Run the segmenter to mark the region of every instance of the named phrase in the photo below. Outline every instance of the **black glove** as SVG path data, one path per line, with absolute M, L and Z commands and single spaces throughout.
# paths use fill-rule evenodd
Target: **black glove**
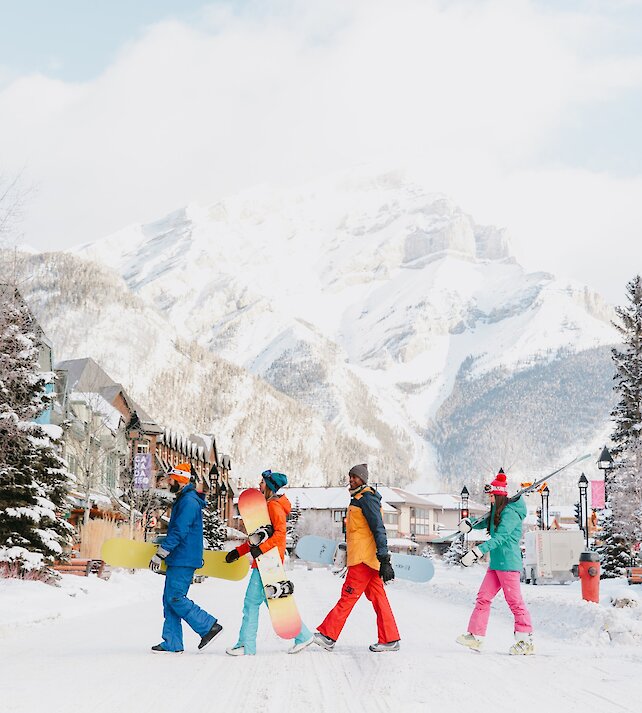
M 259 545 L 254 545 L 250 547 L 250 551 L 251 555 L 256 559 L 264 553 L 262 551 Z
M 226 554 L 225 559 L 226 563 L 232 563 L 239 559 L 240 555 L 238 551 L 235 549 L 233 549 Z
M 377 555 L 377 559 L 378 559 L 380 563 L 380 567 L 379 574 L 382 579 L 384 583 L 386 583 L 394 579 L 395 575 L 394 570 L 390 562 L 390 554 L 384 555 Z

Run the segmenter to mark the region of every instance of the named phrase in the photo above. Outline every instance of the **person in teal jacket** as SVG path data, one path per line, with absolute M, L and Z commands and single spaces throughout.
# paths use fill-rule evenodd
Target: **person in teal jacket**
M 490 552 L 490 564 L 478 593 L 475 606 L 469 622 L 467 633 L 456 638 L 457 643 L 479 652 L 482 647 L 487 628 L 491 602 L 501 589 L 515 620 L 514 632 L 515 642 L 508 652 L 513 655 L 534 655 L 531 618 L 522 597 L 520 587 L 520 576 L 522 569 L 522 558 L 520 544 L 522 533 L 522 523 L 528 511 L 522 497 L 511 503 L 508 499 L 506 474 L 502 468 L 488 488 L 491 510 L 488 518 L 473 526 L 468 517 L 461 521 L 458 530 L 465 534 L 473 529 L 487 529 L 491 538 L 473 548 L 462 557 L 461 564 L 469 566 Z

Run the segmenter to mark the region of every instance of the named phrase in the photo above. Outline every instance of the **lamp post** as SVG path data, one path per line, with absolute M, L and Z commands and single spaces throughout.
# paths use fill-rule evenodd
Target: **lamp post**
M 541 511 L 542 529 L 547 530 L 549 529 L 549 512 L 548 503 L 549 495 L 550 491 L 547 485 L 541 490 L 541 496 L 542 504 Z
M 469 492 L 465 484 L 461 491 L 460 496 L 461 497 L 460 504 L 460 520 L 469 517 Z M 463 551 L 466 552 L 467 550 L 467 534 L 463 533 L 462 539 Z
M 580 526 L 584 529 L 585 535 L 586 548 L 588 551 L 589 545 L 588 508 L 587 489 L 588 491 L 588 480 L 583 472 L 582 472 L 578 482 L 578 486 L 580 491 L 580 520 L 581 518 Z
M 603 472 L 604 476 L 605 500 L 605 505 L 607 504 L 608 498 L 608 477 L 610 474 L 614 467 L 614 462 L 610 452 L 605 444 L 597 462 L 598 468 Z

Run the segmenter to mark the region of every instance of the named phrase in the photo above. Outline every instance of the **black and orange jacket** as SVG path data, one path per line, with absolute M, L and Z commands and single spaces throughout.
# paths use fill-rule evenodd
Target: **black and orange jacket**
M 379 570 L 380 564 L 377 555 L 382 556 L 388 554 L 387 541 L 387 535 L 383 521 L 381 505 L 381 495 L 367 485 L 353 495 L 348 509 L 346 527 L 347 557 L 347 566 L 363 563 L 374 569 Z

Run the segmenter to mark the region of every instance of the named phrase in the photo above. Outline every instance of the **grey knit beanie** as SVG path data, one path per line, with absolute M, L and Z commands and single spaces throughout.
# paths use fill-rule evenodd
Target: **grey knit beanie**
M 369 477 L 368 468 L 367 464 L 363 464 L 355 465 L 349 470 L 349 475 L 358 477 L 365 483 L 367 483 Z

